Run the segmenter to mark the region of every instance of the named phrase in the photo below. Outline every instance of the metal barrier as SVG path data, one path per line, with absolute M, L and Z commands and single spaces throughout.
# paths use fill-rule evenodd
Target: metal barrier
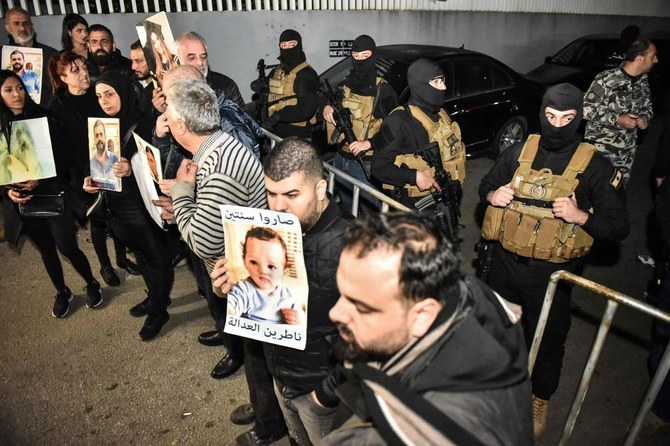
M 412 212 L 412 210 L 400 203 L 392 199 L 376 189 L 368 185 L 338 169 L 326 162 L 323 163 L 325 169 L 328 173 L 328 190 L 331 195 L 335 193 L 336 179 L 351 184 L 353 192 L 352 207 L 351 211 L 352 215 L 357 216 L 358 212 L 360 192 L 363 191 L 373 196 L 381 201 L 381 212 L 387 212 L 392 209 L 408 212 Z M 271 140 L 271 150 L 278 143 L 282 141 L 282 138 L 264 129 L 266 136 Z
M 591 381 L 614 316 L 619 304 L 624 304 L 670 324 L 670 314 L 604 286 L 561 269 L 552 274 L 546 291 L 542 309 L 529 355 L 529 375 L 532 373 L 546 325 L 547 319 L 559 280 L 564 280 L 603 296 L 608 300 L 601 322 L 581 379 L 558 445 L 564 445 L 568 444 Z M 636 440 L 644 419 L 648 413 L 670 368 L 670 349 L 666 348 L 665 352 L 627 436 L 624 445 L 632 446 Z

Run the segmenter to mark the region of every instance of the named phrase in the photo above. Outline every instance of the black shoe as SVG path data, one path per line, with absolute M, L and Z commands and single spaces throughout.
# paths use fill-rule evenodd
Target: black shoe
M 147 296 L 143 301 L 129 309 L 129 314 L 134 317 L 142 317 L 147 315 L 148 303 L 149 299 Z M 171 298 L 168 298 L 167 306 L 170 306 L 172 302 Z
M 215 379 L 222 379 L 232 375 L 240 369 L 243 364 L 243 362 L 232 357 L 227 353 L 215 366 L 211 372 L 211 376 Z
M 61 318 L 67 315 L 69 309 L 69 305 L 72 300 L 72 294 L 69 288 L 65 286 L 65 288 L 57 293 L 55 297 L 55 302 L 52 311 L 52 315 L 56 318 Z
M 286 435 L 285 433 L 277 435 L 266 437 L 261 437 L 256 430 L 253 428 L 248 431 L 238 436 L 235 441 L 237 445 L 244 446 L 266 446 L 281 439 Z
M 223 337 L 217 329 L 212 331 L 208 331 L 201 333 L 198 337 L 198 342 L 206 346 L 219 346 L 224 345 Z
M 255 420 L 255 412 L 252 404 L 248 403 L 245 403 L 233 410 L 230 416 L 230 420 L 233 424 L 240 425 L 252 424 Z
M 142 341 L 149 341 L 154 339 L 159 333 L 162 328 L 168 321 L 170 317 L 166 311 L 162 313 L 154 314 L 149 314 L 146 319 L 144 323 L 142 328 L 139 333 L 139 336 Z
M 128 274 L 136 276 L 141 275 L 141 273 L 137 264 L 126 258 L 127 259 L 117 259 L 117 266 L 127 271 Z
M 115 287 L 120 285 L 120 280 L 114 269 L 111 265 L 100 268 L 100 273 L 104 281 L 107 285 Z
M 103 298 L 99 283 L 95 280 L 89 284 L 85 287 L 87 298 L 86 306 L 89 308 L 95 308 L 101 305 L 103 301 Z

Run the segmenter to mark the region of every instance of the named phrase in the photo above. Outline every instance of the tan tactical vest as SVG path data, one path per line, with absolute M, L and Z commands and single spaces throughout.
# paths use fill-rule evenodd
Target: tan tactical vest
M 512 181 L 515 199 L 505 208 L 488 206 L 482 227 L 482 236 L 488 240 L 500 241 L 504 249 L 520 256 L 543 260 L 554 263 L 562 263 L 585 256 L 590 250 L 594 239 L 579 226 L 554 217 L 551 205 L 555 199 L 561 197 L 569 197 L 575 190 L 580 181 L 575 177 L 586 169 L 594 153 L 595 149 L 593 145 L 585 143 L 579 145 L 562 175 L 553 175 L 550 169 L 534 170 L 530 167 L 537 153 L 540 135 L 530 135 L 524 146 L 518 159 L 519 164 Z
M 376 77 L 377 93 L 375 96 L 365 96 L 353 93 L 349 87 L 345 86 L 343 88 L 344 96 L 342 102 L 342 106 L 350 110 L 352 127 L 354 134 L 359 141 L 363 141 L 367 140 L 379 132 L 383 119 L 375 118 L 373 114 L 376 103 L 379 90 L 379 85 L 387 83 L 383 78 Z M 340 134 L 335 142 L 333 136 L 336 126 L 326 121 L 327 137 L 329 142 L 334 143 L 339 143 L 344 140 L 344 135 Z M 341 148 L 344 152 L 350 153 L 349 147 L 346 142 Z M 370 150 L 366 152 L 366 156 L 371 156 L 374 152 Z
M 466 153 L 464 145 L 461 140 L 461 134 L 459 125 L 451 120 L 448 115 L 442 108 L 439 112 L 439 121 L 433 122 L 419 107 L 408 105 L 410 112 L 422 125 L 428 134 L 430 142 L 438 142 L 441 157 L 444 169 L 449 172 L 453 180 L 457 180 L 462 184 L 466 175 L 465 164 Z M 411 169 L 420 170 L 428 169 L 428 164 L 417 154 L 403 154 L 396 157 L 394 164 L 399 167 L 404 164 Z M 417 186 L 404 185 L 409 197 L 421 197 L 430 194 L 430 190 L 420 191 Z M 395 189 L 394 185 L 383 184 L 384 189 Z M 434 168 L 430 168 L 431 175 L 435 175 Z M 403 110 L 403 107 L 398 107 L 393 111 Z
M 273 114 L 287 106 L 297 105 L 297 98 L 293 89 L 295 80 L 299 71 L 309 66 L 306 61 L 302 63 L 293 68 L 290 72 L 286 73 L 281 66 L 277 67 L 268 82 L 269 86 L 268 103 L 272 103 L 275 101 L 280 101 L 268 107 L 268 116 L 272 116 Z M 288 123 L 298 127 L 305 127 L 308 122 L 312 125 L 316 123 L 316 116 L 314 116 L 308 121 L 296 122 Z

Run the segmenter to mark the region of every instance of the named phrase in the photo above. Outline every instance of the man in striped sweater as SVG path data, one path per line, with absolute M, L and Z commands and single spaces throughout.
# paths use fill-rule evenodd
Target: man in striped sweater
M 194 253 L 203 259 L 209 273 L 217 259 L 225 256 L 225 240 L 219 205 L 224 204 L 250 207 L 267 208 L 262 166 L 259 160 L 237 140 L 220 130 L 220 119 L 217 98 L 213 90 L 202 80 L 185 80 L 174 83 L 166 93 L 168 98 L 167 119 L 171 134 L 179 144 L 193 155 L 193 160 L 184 159 L 176 175 L 176 183 L 171 188 L 175 220 L 183 238 Z M 264 394 L 263 410 L 256 410 L 256 427 L 264 437 L 280 437 L 285 434 L 286 428 L 277 401 L 267 401 L 268 397 L 273 398 L 272 381 L 266 366 L 261 343 L 244 339 L 244 361 L 255 366 L 245 369 L 252 403 L 258 400 L 256 393 Z M 242 365 L 242 358 L 231 357 L 231 350 L 217 365 L 224 367 L 232 374 Z M 258 375 L 265 368 L 264 375 Z

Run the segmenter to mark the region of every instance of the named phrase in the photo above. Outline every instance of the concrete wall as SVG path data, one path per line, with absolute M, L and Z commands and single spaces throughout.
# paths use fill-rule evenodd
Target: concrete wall
M 249 83 L 256 77 L 255 67 L 258 59 L 263 58 L 269 63 L 274 63 L 278 54 L 277 39 L 283 29 L 294 28 L 302 34 L 307 59 L 319 73 L 340 59 L 328 57 L 329 40 L 352 39 L 363 33 L 372 35 L 378 44 L 413 43 L 459 46 L 486 53 L 500 60 L 519 72 L 525 73 L 543 62 L 544 56 L 551 55 L 576 38 L 586 34 L 603 33 L 617 33 L 628 24 L 637 24 L 645 33 L 670 29 L 670 18 L 593 15 L 476 12 L 336 11 L 296 11 L 290 12 L 264 11 L 237 12 L 171 13 L 169 18 L 174 35 L 194 29 L 207 39 L 211 66 L 236 80 L 245 98 L 250 99 Z M 146 18 L 146 14 L 87 15 L 88 23 L 103 23 L 112 29 L 118 46 L 124 55 L 128 54 L 130 45 L 137 37 L 133 26 Z M 42 42 L 59 47 L 62 16 L 34 17 L 35 27 Z

